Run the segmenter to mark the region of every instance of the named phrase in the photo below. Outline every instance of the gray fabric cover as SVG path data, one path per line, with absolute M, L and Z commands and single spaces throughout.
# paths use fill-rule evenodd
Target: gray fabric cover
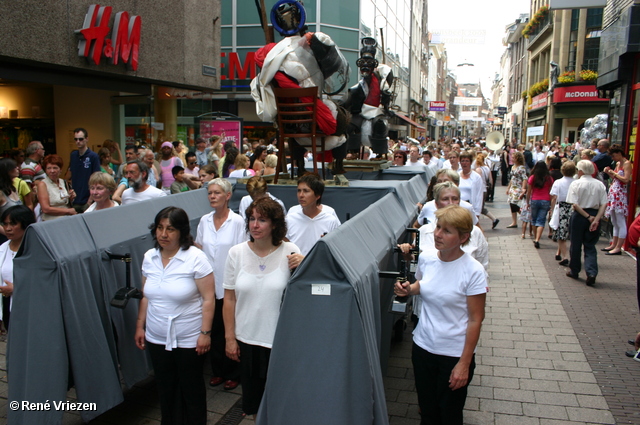
M 419 175 L 409 181 L 395 182 L 391 185 L 393 190 L 365 209 L 359 214 L 320 240 L 297 269 L 286 291 L 273 345 L 266 388 L 257 421 L 260 425 L 299 424 L 311 425 L 344 424 L 387 424 L 388 420 L 379 355 L 382 342 L 380 325 L 385 311 L 381 311 L 380 289 L 378 274 L 380 262 L 395 244 L 398 237 L 411 222 L 416 212 L 415 203 L 423 199 L 427 186 Z M 331 296 L 311 295 L 312 284 L 331 284 Z M 374 182 L 362 182 L 363 187 Z

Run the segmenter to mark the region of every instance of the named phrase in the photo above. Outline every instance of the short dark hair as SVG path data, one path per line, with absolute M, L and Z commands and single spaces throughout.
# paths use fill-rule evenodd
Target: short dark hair
M 615 154 L 620 154 L 624 156 L 625 154 L 623 150 L 617 145 L 614 145 L 609 151 L 609 153 L 610 155 Z
M 170 224 L 180 232 L 180 237 L 179 241 L 181 249 L 186 250 L 194 244 L 192 236 L 190 232 L 190 224 L 188 214 L 182 209 L 174 206 L 170 206 L 161 210 L 156 216 L 154 220 L 154 223 L 149 226 L 154 243 L 155 248 L 161 249 L 157 241 L 156 232 L 158 226 L 163 219 L 168 219 Z
M 311 173 L 303 176 L 298 179 L 297 185 L 304 183 L 314 192 L 315 196 L 319 196 L 315 204 L 320 206 L 325 186 L 324 183 L 318 174 Z
M 174 166 L 171 171 L 173 176 L 177 175 L 179 172 L 184 171 L 184 168 L 180 166 Z
M 4 223 L 7 218 L 9 218 L 11 224 L 20 224 L 23 230 L 32 224 L 36 223 L 36 218 L 34 212 L 29 208 L 23 205 L 15 205 L 5 210 L 0 217 L 0 222 Z
M 81 127 L 77 127 L 79 128 L 75 128 L 73 131 L 74 134 L 78 132 L 83 132 L 85 138 L 88 138 L 88 133 L 86 129 Z
M 423 149 L 422 156 L 427 155 L 431 157 L 433 156 L 430 150 L 426 149 L 424 151 Z
M 272 238 L 272 242 L 274 246 L 279 246 L 286 235 L 287 229 L 285 217 L 283 209 L 281 205 L 269 197 L 263 197 L 252 202 L 246 211 L 246 230 L 249 235 L 251 242 L 255 241 L 249 232 L 250 228 L 249 223 L 254 211 L 262 216 L 270 219 L 273 225 L 273 229 L 271 234 Z
M 187 152 L 185 155 L 185 161 L 186 159 L 188 163 L 188 159 L 193 157 L 194 159 L 196 156 L 197 155 L 193 152 Z
M 133 150 L 135 154 L 136 153 L 138 152 L 138 146 L 129 144 L 125 146 L 125 151 L 129 150 Z

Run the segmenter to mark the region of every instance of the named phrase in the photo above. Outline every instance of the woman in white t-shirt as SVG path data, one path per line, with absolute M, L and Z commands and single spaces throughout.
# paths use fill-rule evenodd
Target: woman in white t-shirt
M 575 179 L 573 177 L 576 172 L 576 167 L 573 161 L 567 161 L 560 167 L 563 177 L 555 181 L 550 189 L 551 203 L 550 207 L 552 214 L 549 225 L 554 231 L 553 237 L 557 242 L 558 246 L 555 258 L 562 266 L 566 266 L 570 263 L 567 254 L 567 244 L 566 242 L 569 238 L 569 224 L 573 209 L 572 204 L 566 202 L 569 187 Z
M 148 347 L 157 383 L 163 423 L 207 424 L 206 388 L 202 379 L 203 362 L 211 344 L 211 326 L 214 314 L 214 281 L 212 268 L 205 254 L 193 245 L 188 216 L 184 210 L 176 207 L 165 207 L 156 216 L 150 231 L 156 246 L 145 253 L 142 266 L 143 297 L 140 303 L 134 342 L 141 351 Z
M 95 172 L 90 177 L 89 182 L 90 198 L 93 202 L 87 209 L 85 213 L 119 206 L 119 203 L 111 199 L 116 189 L 116 185 L 114 179 L 109 174 L 102 172 Z
M 434 237 L 436 251 L 423 251 L 419 257 L 415 283 L 395 282 L 395 294 L 399 296 L 420 295 L 423 302 L 421 316 L 414 334 L 412 357 L 416 389 L 423 423 L 462 424 L 468 385 L 472 379 L 475 367 L 474 354 L 485 313 L 484 309 L 487 289 L 487 283 L 483 266 L 462 250 L 462 246 L 468 244 L 473 226 L 471 216 L 463 207 L 449 206 L 436 211 L 437 222 Z
M 216 311 L 213 319 L 211 339 L 212 343 L 210 356 L 212 376 L 208 384 L 213 387 L 224 384 L 224 390 L 233 390 L 239 385 L 240 375 L 238 364 L 226 356 L 224 319 L 222 313 L 223 309 L 224 291 L 223 286 L 225 264 L 229 250 L 234 246 L 248 239 L 243 218 L 228 208 L 228 204 L 232 194 L 232 185 L 227 179 L 217 178 L 210 181 L 206 189 L 209 202 L 213 211 L 202 216 L 198 225 L 195 244 L 205 252 L 213 269 L 215 281 L 215 297 Z M 203 168 L 212 166 L 208 165 Z
M 286 223 L 282 207 L 275 200 L 265 197 L 253 202 L 246 211 L 246 225 L 251 240 L 232 247 L 228 254 L 225 270 L 224 281 L 225 293 L 223 311 L 225 326 L 227 357 L 240 362 L 243 398 L 243 412 L 248 415 L 256 415 L 262 398 L 266 381 L 270 353 L 279 316 L 281 300 L 291 273 L 288 263 L 290 254 L 299 254 L 300 250 L 294 243 L 282 241 L 286 234 Z
M 0 309 L 0 319 L 4 324 L 4 330 L 8 330 L 14 285 L 13 260 L 21 244 L 27 227 L 36 222 L 36 218 L 33 211 L 24 205 L 16 205 L 7 209 L 1 214 L 0 221 L 8 240 L 0 246 L 0 295 L 2 295 L 2 305 Z

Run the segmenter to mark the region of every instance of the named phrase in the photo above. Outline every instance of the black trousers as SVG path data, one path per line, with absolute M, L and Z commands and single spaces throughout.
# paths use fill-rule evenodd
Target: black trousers
M 154 370 L 159 395 L 162 418 L 161 425 L 168 425 L 181 424 L 188 425 L 197 424 L 205 425 L 207 421 L 206 390 L 203 377 L 204 356 L 197 355 L 195 348 L 176 348 L 171 351 L 166 351 L 165 346 L 147 342 L 145 342 L 149 352 Z
M 419 405 L 421 410 L 421 425 L 463 425 L 463 411 L 467 394 L 468 386 L 473 377 L 475 368 L 475 355 L 469 367 L 469 378 L 466 386 L 454 391 L 449 388 L 449 379 L 452 371 L 460 358 L 432 354 L 413 343 L 412 352 L 412 360 L 414 372 L 415 382 Z
M 492 179 L 492 183 L 489 190 L 487 199 L 492 201 L 494 200 L 494 196 L 497 176 L 498 174 L 498 170 L 493 170 L 491 171 Z
M 262 399 L 266 384 L 268 367 L 271 349 L 259 346 L 246 344 L 238 340 L 240 351 L 240 360 L 242 388 L 243 412 L 248 415 L 257 414 Z
M 224 299 L 216 299 L 215 304 L 215 310 L 212 328 L 212 342 L 210 354 L 210 358 L 212 371 L 212 376 L 217 377 L 221 377 L 227 380 L 240 381 L 240 372 L 239 363 L 232 360 L 226 356 L 225 346 L 226 344 L 224 323 L 222 311 Z
M 574 211 L 570 220 L 570 261 L 569 265 L 571 272 L 574 276 L 578 275 L 582 268 L 582 263 L 581 259 L 583 246 L 584 248 L 584 266 L 587 276 L 597 276 L 598 272 L 597 255 L 596 245 L 599 239 L 600 229 L 598 228 L 592 232 L 589 230 L 591 223 L 582 215 Z M 598 210 L 588 208 L 583 210 L 594 217 L 597 214 Z

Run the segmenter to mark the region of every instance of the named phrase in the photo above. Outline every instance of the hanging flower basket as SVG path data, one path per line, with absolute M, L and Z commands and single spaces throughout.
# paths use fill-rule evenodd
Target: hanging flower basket
M 522 31 L 522 35 L 526 38 L 529 38 L 530 34 L 535 31 L 538 27 L 546 18 L 549 14 L 549 10 L 548 6 L 541 6 L 538 10 L 534 15 L 532 19 L 530 20 Z
M 580 77 L 583 81 L 592 82 L 596 81 L 598 77 L 598 73 L 592 70 L 584 70 L 580 71 L 579 75 Z

